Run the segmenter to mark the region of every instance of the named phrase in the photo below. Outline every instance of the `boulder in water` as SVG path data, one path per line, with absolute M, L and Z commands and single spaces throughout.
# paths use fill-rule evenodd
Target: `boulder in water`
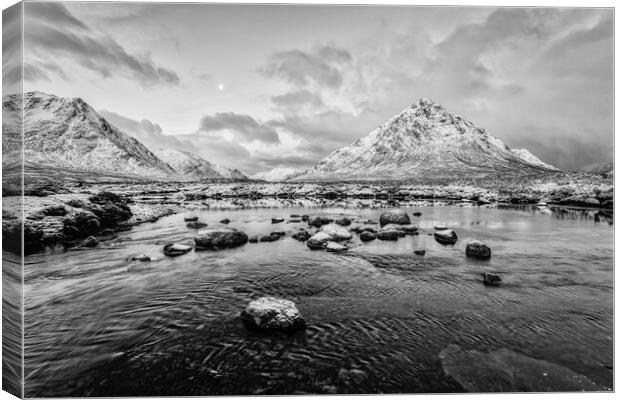
M 440 231 L 444 230 L 448 230 L 448 227 L 444 225 L 438 225 L 433 227 L 435 228 L 433 229 Z
M 410 219 L 408 215 L 405 211 L 398 209 L 394 209 L 381 214 L 379 223 L 382 227 L 389 224 L 407 225 L 410 224 Z
M 326 243 L 325 249 L 329 252 L 342 252 L 347 250 L 349 249 L 345 246 L 340 244 L 340 243 L 334 241 L 330 241 Z
M 194 221 L 192 222 L 188 222 L 186 225 L 187 228 L 194 229 L 200 229 L 205 228 L 209 225 L 208 224 L 203 222 L 198 221 Z
M 422 256 L 424 256 L 426 252 L 425 250 L 416 250 L 415 249 L 414 254 Z
M 81 247 L 95 247 L 98 245 L 98 241 L 95 237 L 91 236 L 90 236 L 85 239 L 78 245 Z
M 371 241 L 376 239 L 376 234 L 370 231 L 362 231 L 362 233 L 360 235 L 360 240 L 365 241 L 363 242 Z
M 376 238 L 380 240 L 385 240 L 394 241 L 398 240 L 398 236 L 404 235 L 401 231 L 395 230 L 381 230 L 376 234 Z
M 380 231 L 395 231 L 398 233 L 398 237 L 404 237 L 406 234 L 404 230 L 400 229 L 400 226 L 402 225 L 391 224 L 387 224 L 389 225 L 385 225 Z
M 334 224 L 329 224 L 322 227 L 321 231 L 327 234 L 337 241 L 344 240 L 348 240 L 352 238 L 352 234 L 346 229 L 338 225 Z
M 249 236 L 248 241 L 250 243 L 258 243 L 259 239 L 257 235 L 255 235 L 250 237 Z
M 222 224 L 229 224 L 230 222 L 231 221 L 227 218 L 224 219 L 220 221 L 218 221 Z
M 414 216 L 419 217 L 423 214 L 420 212 L 415 212 L 411 214 Z
M 308 225 L 318 227 L 322 227 L 320 226 L 326 225 L 332 222 L 333 220 L 327 217 L 317 216 L 315 216 L 308 219 Z
M 280 237 L 279 235 L 275 235 L 271 234 L 269 235 L 265 235 L 260 238 L 260 242 L 272 242 L 276 241 L 280 239 Z
M 315 250 L 322 249 L 327 242 L 329 241 L 333 241 L 334 239 L 328 234 L 322 231 L 321 231 L 319 232 L 318 232 L 307 240 L 307 245 L 310 249 Z
M 209 228 L 198 232 L 194 239 L 198 250 L 217 250 L 227 248 L 231 248 L 240 246 L 248 242 L 248 237 L 245 233 L 232 228 Z
M 169 243 L 164 246 L 163 251 L 165 255 L 173 257 L 175 256 L 179 256 L 187 253 L 191 251 L 192 247 L 191 246 L 175 243 Z
M 455 232 L 452 230 L 446 229 L 448 230 L 441 230 L 434 233 L 435 240 L 440 243 L 443 244 L 454 244 L 457 242 L 458 238 Z
M 335 220 L 335 223 L 341 226 L 347 226 L 351 225 L 351 221 L 350 219 L 345 217 L 346 218 L 343 218 Z
M 193 216 L 192 215 L 184 217 L 184 221 L 187 222 L 194 222 L 199 220 L 198 216 Z
M 310 233 L 304 230 L 302 230 L 292 235 L 293 238 L 299 241 L 303 242 L 307 240 L 311 237 Z
M 271 218 L 271 223 L 273 224 L 282 223 L 284 220 L 284 218 L 274 217 Z
M 306 322 L 302 315 L 292 301 L 270 297 L 262 297 L 257 300 L 251 301 L 241 313 L 241 318 L 248 323 L 255 327 L 266 330 L 272 330 L 293 331 L 306 328 Z
M 468 243 L 466 247 L 466 256 L 471 257 L 482 259 L 487 259 L 491 257 L 491 249 L 485 244 L 479 241 L 475 240 Z
M 138 254 L 132 257 L 131 256 L 131 261 L 147 262 L 151 261 L 151 258 L 149 256 L 142 253 L 140 254 Z
M 492 286 L 497 286 L 501 285 L 502 281 L 502 280 L 498 275 L 491 273 L 484 273 L 482 274 L 483 278 L 483 282 L 485 285 Z

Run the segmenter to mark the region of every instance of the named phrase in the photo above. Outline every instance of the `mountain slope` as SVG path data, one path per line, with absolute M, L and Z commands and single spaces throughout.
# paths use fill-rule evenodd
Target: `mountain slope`
M 495 174 L 508 174 L 512 175 L 550 172 L 550 168 L 526 161 L 514 154 L 505 144 L 461 117 L 449 113 L 440 105 L 427 99 L 421 99 L 419 102 L 404 110 L 381 125 L 366 136 L 349 145 L 335 151 L 312 168 L 290 180 L 301 181 L 326 180 L 388 180 L 411 179 L 452 179 L 462 177 L 477 178 Z
M 155 153 L 157 156 L 168 164 L 178 173 L 186 179 L 223 179 L 224 177 L 216 171 L 208 161 L 192 153 L 174 149 L 158 149 Z
M 293 177 L 302 171 L 292 168 L 278 167 L 271 170 L 264 172 L 260 172 L 253 175 L 252 178 L 272 182 L 279 182 L 284 181 Z
M 80 98 L 61 98 L 39 92 L 29 92 L 24 95 L 24 158 L 30 165 L 71 169 L 85 171 L 126 174 L 157 179 L 176 177 L 176 172 L 137 140 L 122 132 L 98 114 Z M 3 98 L 3 116 L 9 121 L 18 120 L 20 95 L 10 95 Z M 3 151 L 19 152 L 19 143 L 8 140 L 3 142 Z M 2 124 L 9 137 L 19 137 L 18 125 Z
M 539 166 L 547 169 L 559 171 L 559 169 L 551 165 L 544 162 L 537 157 L 528 150 L 526 149 L 512 149 L 513 154 L 514 154 L 521 159 L 531 164 Z

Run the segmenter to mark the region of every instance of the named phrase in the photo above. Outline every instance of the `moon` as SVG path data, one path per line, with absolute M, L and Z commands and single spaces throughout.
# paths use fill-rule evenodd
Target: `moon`
M 217 87 L 219 91 L 223 91 L 224 89 L 224 85 L 220 83 L 219 85 L 218 83 L 218 87 Z

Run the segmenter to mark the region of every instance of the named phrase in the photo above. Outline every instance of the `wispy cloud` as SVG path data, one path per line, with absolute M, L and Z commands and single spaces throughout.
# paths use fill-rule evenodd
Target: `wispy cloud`
M 25 41 L 28 51 L 25 55 L 25 62 L 32 73 L 24 77 L 31 80 L 49 79 L 49 73 L 58 73 L 62 68 L 63 63 L 75 63 L 86 69 L 94 72 L 102 78 L 115 78 L 119 76 L 138 81 L 143 87 L 166 86 L 174 86 L 179 84 L 180 78 L 174 70 L 157 65 L 147 54 L 139 55 L 131 54 L 112 38 L 102 33 L 93 32 L 90 28 L 76 18 L 61 3 L 27 3 L 25 7 Z M 45 65 L 54 67 L 45 69 Z

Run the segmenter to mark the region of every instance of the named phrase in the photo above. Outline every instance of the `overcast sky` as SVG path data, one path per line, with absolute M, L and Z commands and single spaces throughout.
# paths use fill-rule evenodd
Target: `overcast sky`
M 296 6 L 94 3 L 25 3 L 25 89 L 84 99 L 122 129 L 136 130 L 149 146 L 175 146 L 193 150 L 211 161 L 240 168 L 249 174 L 277 167 L 306 168 L 337 148 L 369 133 L 377 125 L 424 96 L 443 104 L 447 110 L 462 115 L 514 148 L 526 147 L 544 161 L 567 170 L 613 160 L 613 18 L 612 9 L 492 8 L 330 6 Z

